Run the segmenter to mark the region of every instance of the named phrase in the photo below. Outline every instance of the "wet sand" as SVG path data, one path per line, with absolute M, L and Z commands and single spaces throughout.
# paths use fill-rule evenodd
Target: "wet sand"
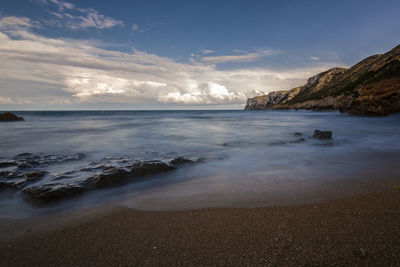
M 290 265 L 295 266 L 334 265 L 400 266 L 400 186 L 390 190 L 312 205 L 239 209 L 205 209 L 186 211 L 140 211 L 119 207 L 107 207 L 72 216 L 64 215 L 52 220 L 46 219 L 20 223 L 11 221 L 0 231 L 4 237 L 0 243 L 0 266 L 22 265 L 29 266 L 45 266 L 90 265 L 99 266 L 122 265 L 148 265 L 167 266 L 192 265 L 196 266 L 213 265 Z M 12 237 L 12 227 L 18 228 L 19 234 Z

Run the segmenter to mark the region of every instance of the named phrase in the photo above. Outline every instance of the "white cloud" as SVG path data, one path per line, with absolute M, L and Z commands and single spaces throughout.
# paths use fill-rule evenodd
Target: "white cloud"
M 137 24 L 133 24 L 132 26 L 132 30 L 135 31 L 139 31 L 139 26 Z
M 160 101 L 166 103 L 171 102 L 187 104 L 222 104 L 232 102 L 240 102 L 246 97 L 244 93 L 240 92 L 229 92 L 225 86 L 212 82 L 207 83 L 198 85 L 196 84 L 188 84 L 187 90 L 183 92 L 175 91 L 176 92 L 171 92 L 166 95 L 159 98 Z
M 19 28 L 24 28 L 39 27 L 39 26 L 38 22 L 34 22 L 29 19 L 30 18 L 24 17 L 7 16 L 5 17 L 0 18 L 0 28 L 4 30 L 8 30 L 7 29 L 11 30 Z
M 59 10 L 69 9 L 70 10 L 75 8 L 75 5 L 71 3 L 63 1 L 57 0 L 47 0 L 49 1 L 44 0 L 40 0 L 41 3 L 52 3 L 56 5 L 57 5 Z
M 33 102 L 27 99 L 23 99 L 19 97 L 12 98 L 8 97 L 4 97 L 0 96 L 0 105 L 19 105 L 30 104 Z
M 193 59 L 192 63 L 182 63 L 169 58 L 134 49 L 130 52 L 123 52 L 98 48 L 93 42 L 64 39 L 53 39 L 32 32 L 27 28 L 22 28 L 15 31 L 8 31 L 0 29 L 0 72 L 1 104 L 31 103 L 32 106 L 39 105 L 56 105 L 67 108 L 71 105 L 85 106 L 89 103 L 100 107 L 100 103 L 113 103 L 117 106 L 122 105 L 136 107 L 140 105 L 179 104 L 218 104 L 225 105 L 245 103 L 247 97 L 276 90 L 288 89 L 304 83 L 308 77 L 328 68 L 333 65 L 321 65 L 313 68 L 303 69 L 276 70 L 265 68 L 252 68 L 229 70 L 218 70 L 215 65 Z
M 319 57 L 311 56 L 310 59 L 314 61 L 318 61 L 321 59 Z
M 268 56 L 274 55 L 279 53 L 279 51 L 272 50 L 268 49 L 261 49 L 254 52 L 242 54 L 243 55 L 234 55 L 222 56 L 202 57 L 201 60 L 205 62 L 217 63 L 230 62 L 251 62 L 263 57 Z
M 213 50 L 206 49 L 202 49 L 201 48 L 200 53 L 204 55 L 210 54 L 216 52 Z
M 11 98 L 7 97 L 4 97 L 0 96 L 0 104 L 13 104 L 14 102 Z
M 40 3 L 48 5 L 51 7 L 57 7 L 57 11 L 51 10 L 47 11 L 56 18 L 49 20 L 43 20 L 47 24 L 53 26 L 65 27 L 74 30 L 82 29 L 85 30 L 90 28 L 101 29 L 111 28 L 117 26 L 122 26 L 125 24 L 121 21 L 101 14 L 96 10 L 91 8 L 80 8 L 69 2 L 62 1 L 56 0 L 41 0 Z

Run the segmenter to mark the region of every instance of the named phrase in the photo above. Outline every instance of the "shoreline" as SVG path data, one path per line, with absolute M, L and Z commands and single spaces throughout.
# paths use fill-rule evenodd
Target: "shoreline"
M 396 186 L 389 190 L 314 204 L 299 206 L 281 206 L 258 208 L 221 208 L 175 211 L 142 211 L 109 205 L 91 209 L 71 216 L 57 216 L 51 220 L 36 220 L 37 226 L 27 220 L 20 230 L 20 235 L 10 239 L 2 238 L 0 245 L 0 266 L 21 265 L 39 266 L 48 265 L 188 265 L 324 265 L 330 264 L 349 265 L 400 265 L 400 259 L 400 193 L 400 187 Z M 35 231 L 41 227 L 44 231 Z M 6 228 L 2 228 L 3 235 Z

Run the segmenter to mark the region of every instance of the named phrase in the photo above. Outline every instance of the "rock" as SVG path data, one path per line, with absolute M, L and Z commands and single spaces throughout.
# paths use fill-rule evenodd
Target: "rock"
M 194 161 L 188 159 L 183 157 L 180 157 L 176 158 L 172 160 L 169 162 L 170 164 L 175 166 L 176 165 L 188 163 L 194 163 Z
M 308 79 L 306 84 L 286 91 L 278 91 L 248 99 L 244 110 L 275 109 L 301 109 L 318 111 L 327 110 L 337 110 L 348 113 L 352 115 L 373 116 L 384 116 L 400 112 L 400 44 L 385 54 L 374 55 L 366 58 L 350 68 L 334 68 L 320 73 Z
M 70 184 L 60 184 L 56 185 L 52 184 L 50 185 L 33 186 L 22 189 L 22 192 L 32 200 L 37 200 L 43 202 L 49 202 L 58 200 L 73 196 L 77 194 L 81 193 L 87 189 L 75 184 L 68 185 Z
M 284 103 L 290 100 L 296 95 L 300 92 L 299 91 L 302 87 L 300 86 L 287 91 L 279 91 L 271 92 L 267 95 L 264 95 L 251 98 L 248 99 L 245 108 L 245 110 L 254 110 L 273 109 L 278 105 L 282 103 Z
M 24 121 L 24 118 L 23 117 L 19 117 L 14 114 L 10 112 L 8 112 L 0 114 L 0 121 Z
M 53 167 L 73 160 L 81 160 L 84 156 L 83 154 L 69 155 L 46 155 L 39 153 L 23 153 L 8 159 L 4 158 L 0 165 L 8 168 L 0 171 L 0 187 L 8 187 L 20 190 L 23 194 L 25 199 L 30 201 L 35 200 L 41 203 L 59 200 L 87 191 L 120 184 L 126 182 L 136 182 L 144 179 L 148 179 L 150 175 L 170 171 L 176 169 L 175 164 L 181 164 L 194 161 L 181 157 L 172 160 L 170 164 L 159 160 L 149 160 L 141 161 L 126 157 L 117 158 L 113 157 L 109 157 L 97 162 L 88 162 L 86 166 L 80 166 L 76 169 L 63 169 L 62 165 L 58 168 Z
M 137 165 L 132 167 L 130 173 L 134 175 L 146 175 L 158 173 L 173 170 L 177 169 L 174 166 L 170 165 L 158 160 L 148 160 L 150 161 L 145 161 L 141 162 Z
M 4 168 L 8 167 L 15 166 L 18 164 L 15 162 L 0 162 L 0 168 Z
M 8 182 L 1 180 L 0 181 L 0 189 L 10 189 L 17 190 L 20 188 L 17 186 L 13 183 Z
M 25 177 L 24 173 L 18 170 L 13 170 L 15 171 L 0 171 L 0 178 L 11 179 L 19 178 L 23 178 Z
M 86 186 L 99 188 L 104 187 L 115 185 L 125 182 L 131 182 L 137 180 L 142 176 L 164 172 L 172 170 L 175 170 L 175 167 L 167 164 L 161 161 L 155 160 L 150 160 L 137 163 L 131 166 L 127 166 L 126 168 L 109 167 L 105 166 L 104 172 L 89 178 L 84 183 Z
M 70 155 L 45 155 L 41 153 L 34 154 L 32 153 L 22 153 L 13 157 L 13 158 L 12 162 L 16 162 L 15 163 L 19 169 L 24 169 L 37 168 L 38 166 L 55 164 L 60 163 L 72 161 L 77 161 L 82 160 L 85 156 L 85 155 L 81 153 Z
M 307 140 L 304 138 L 300 138 L 300 139 L 292 141 L 289 142 L 291 143 L 299 143 L 304 142 Z
M 295 132 L 294 135 L 297 136 L 302 136 L 302 133 L 298 132 Z
M 5 186 L 16 189 L 20 189 L 27 185 L 30 179 L 26 179 L 25 175 L 23 172 L 16 170 L 12 171 L 1 171 L 0 174 L 0 181 L 4 188 L 4 186 Z
M 315 130 L 313 136 L 314 138 L 321 139 L 331 139 L 332 137 L 332 131 L 327 131 Z
M 34 172 L 29 172 L 25 173 L 25 178 L 28 180 L 34 180 L 39 179 L 43 177 L 48 173 L 44 171 L 36 171 Z
M 128 171 L 121 169 L 117 168 L 113 168 L 108 170 L 101 174 L 94 176 L 93 178 L 89 178 L 85 183 L 86 185 L 90 185 L 92 187 L 96 187 L 98 188 L 105 187 L 113 185 L 116 185 L 121 183 L 129 178 L 130 174 Z

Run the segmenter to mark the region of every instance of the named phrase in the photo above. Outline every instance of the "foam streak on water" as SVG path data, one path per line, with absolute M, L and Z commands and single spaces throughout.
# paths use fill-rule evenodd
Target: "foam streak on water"
M 19 191 L 0 190 L 0 215 L 5 216 L 29 216 L 45 212 L 85 207 L 111 201 L 127 206 L 140 209 L 179 209 L 209 207 L 256 206 L 279 204 L 301 204 L 346 194 L 349 187 L 369 190 L 390 181 L 394 183 L 400 180 L 400 169 L 393 167 L 400 163 L 400 116 L 396 115 L 383 118 L 347 116 L 336 112 L 277 111 L 66 111 L 62 112 L 15 112 L 25 118 L 25 122 L 0 123 L 0 160 L 7 160 L 21 153 L 61 156 L 85 154 L 81 160 L 41 167 L 50 173 L 70 171 L 94 162 L 100 162 L 106 157 L 167 161 L 178 156 L 194 159 L 206 159 L 200 163 L 185 165 L 175 171 L 156 175 L 142 182 L 106 189 L 97 190 L 60 203 L 39 207 L 32 206 L 24 201 Z M 333 130 L 333 140 L 322 141 L 309 138 L 315 129 Z M 294 132 L 301 132 L 304 136 L 295 136 Z M 296 142 L 301 138 L 305 138 L 304 142 Z

